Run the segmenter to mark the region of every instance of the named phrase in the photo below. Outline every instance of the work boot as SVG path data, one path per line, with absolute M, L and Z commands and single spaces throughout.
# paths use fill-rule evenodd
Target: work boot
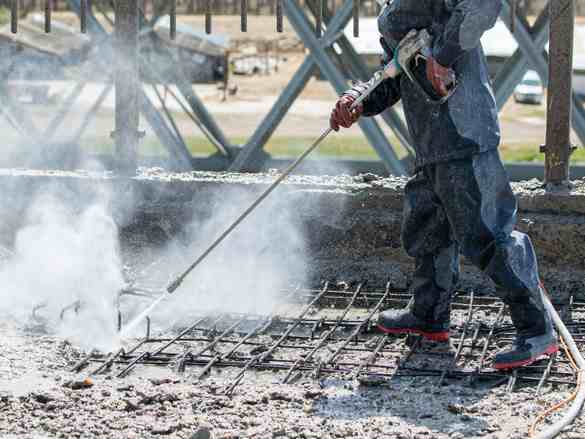
M 526 303 L 509 303 L 512 320 L 517 330 L 517 335 L 514 341 L 511 349 L 500 352 L 495 356 L 494 364 L 494 368 L 500 370 L 511 369 L 529 365 L 535 362 L 540 356 L 553 354 L 558 351 L 558 338 L 549 314 L 544 308 L 541 297 L 532 298 Z
M 385 333 L 392 334 L 417 334 L 429 340 L 443 342 L 449 340 L 449 321 L 439 322 L 435 322 L 420 318 L 415 315 L 410 307 L 397 310 L 393 309 L 384 311 L 379 314 L 377 324 L 378 329 Z

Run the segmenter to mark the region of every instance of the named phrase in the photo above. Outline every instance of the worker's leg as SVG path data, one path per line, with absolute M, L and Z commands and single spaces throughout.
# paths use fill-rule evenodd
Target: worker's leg
M 510 308 L 511 316 L 518 333 L 515 345 L 511 351 L 498 355 L 496 359 L 496 368 L 507 368 L 532 363 L 538 356 L 557 350 L 556 336 L 549 315 L 545 310 L 539 280 L 537 263 L 532 243 L 527 235 L 513 230 L 516 220 L 517 202 L 509 183 L 508 177 L 497 152 L 493 151 L 476 155 L 471 158 L 436 165 L 434 188 L 443 205 L 462 254 L 485 272 L 496 283 L 498 294 Z
M 420 172 L 407 183 L 405 190 L 404 217 L 402 232 L 402 239 L 406 252 L 415 259 L 415 267 L 411 289 L 413 294 L 413 299 L 408 308 L 401 310 L 387 310 L 380 314 L 378 323 L 381 330 L 390 333 L 416 333 L 435 340 L 448 340 L 450 302 L 458 276 L 458 247 L 451 238 L 450 228 L 447 218 L 439 200 L 432 190 L 426 175 L 431 170 L 427 169 Z

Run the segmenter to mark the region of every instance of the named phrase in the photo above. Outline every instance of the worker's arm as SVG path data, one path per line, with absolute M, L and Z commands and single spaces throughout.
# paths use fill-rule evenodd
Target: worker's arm
M 400 86 L 400 82 L 399 78 L 388 78 L 380 83 L 363 102 L 363 110 L 362 115 L 368 117 L 378 115 L 388 108 L 393 106 L 401 99 Z
M 433 56 L 437 63 L 445 67 L 452 67 L 457 60 L 467 51 L 477 47 L 484 32 L 492 28 L 495 24 L 502 8 L 502 0 L 455 0 L 455 5 L 450 17 L 442 33 L 436 37 L 433 53 Z

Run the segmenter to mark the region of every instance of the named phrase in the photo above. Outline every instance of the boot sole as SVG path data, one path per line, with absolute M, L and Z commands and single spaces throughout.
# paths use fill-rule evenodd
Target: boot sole
M 399 335 L 404 334 L 414 334 L 419 335 L 426 339 L 433 341 L 441 342 L 445 342 L 449 341 L 449 331 L 439 332 L 426 332 L 418 329 L 412 328 L 406 328 L 394 329 L 386 328 L 381 325 L 377 325 L 377 328 L 381 331 L 387 334 Z
M 514 362 L 506 363 L 495 363 L 493 367 L 497 370 L 508 370 L 530 365 L 537 361 L 540 356 L 545 355 L 550 355 L 556 353 L 559 349 L 558 344 L 550 346 L 544 351 L 535 355 L 528 359 Z

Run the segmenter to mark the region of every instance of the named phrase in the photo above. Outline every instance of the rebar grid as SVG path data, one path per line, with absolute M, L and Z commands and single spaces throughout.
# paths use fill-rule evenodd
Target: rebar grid
M 574 384 L 576 377 L 564 353 L 541 359 L 536 363 L 509 373 L 490 368 L 490 360 L 498 350 L 511 344 L 514 329 L 502 303 L 497 298 L 463 293 L 457 293 L 452 305 L 451 343 L 428 343 L 417 337 L 400 337 L 380 333 L 375 327 L 375 314 L 382 309 L 405 307 L 412 297 L 405 291 L 387 286 L 385 290 L 366 290 L 362 284 L 353 287 L 325 283 L 320 290 L 287 290 L 282 312 L 268 316 L 237 313 L 209 312 L 193 317 L 193 323 L 171 336 L 151 336 L 149 321 L 146 335 L 131 348 L 106 355 L 93 352 L 74 367 L 79 370 L 91 363 L 97 364 L 91 374 L 110 373 L 120 377 L 127 375 L 138 365 L 151 365 L 173 367 L 178 371 L 191 373 L 197 379 L 204 379 L 215 368 L 233 370 L 233 377 L 227 380 L 224 393 L 231 394 L 251 370 L 270 370 L 282 373 L 281 382 L 290 383 L 305 375 L 317 379 L 328 374 L 364 382 L 383 383 L 397 377 L 436 377 L 439 387 L 455 379 L 473 385 L 479 382 L 489 385 L 507 384 L 508 391 L 512 391 L 519 385 L 532 385 L 537 393 L 543 392 L 547 384 Z M 571 300 L 569 305 L 573 320 L 567 324 L 579 345 L 585 345 L 585 304 Z

